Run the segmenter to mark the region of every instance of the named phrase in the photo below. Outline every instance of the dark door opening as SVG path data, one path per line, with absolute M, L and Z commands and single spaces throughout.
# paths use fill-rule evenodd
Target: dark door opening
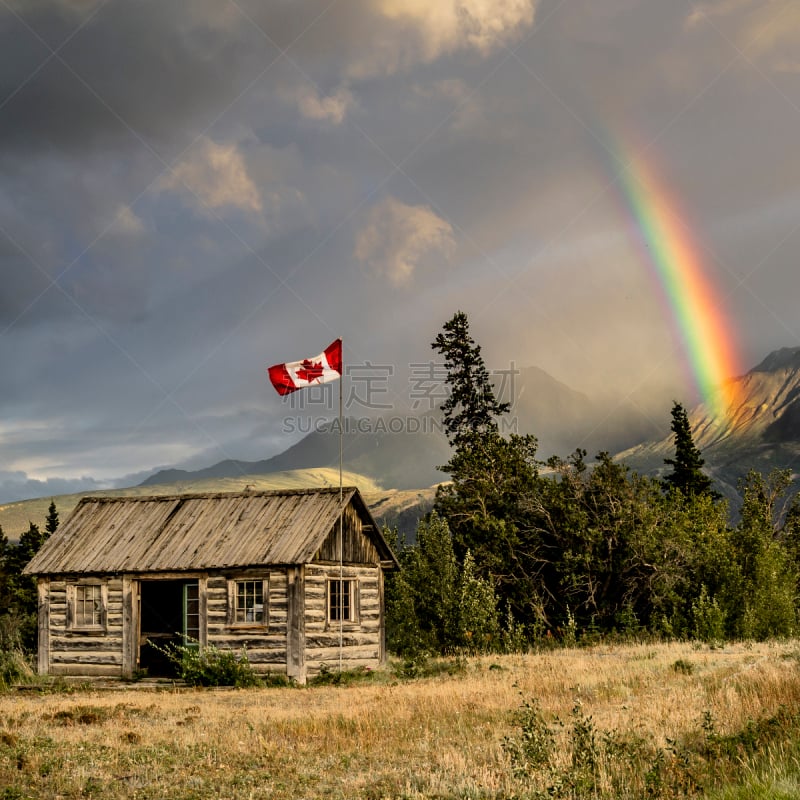
M 163 651 L 173 644 L 196 644 L 199 637 L 199 597 L 198 580 L 160 580 L 140 581 L 140 632 L 139 669 L 146 669 L 149 675 L 160 677 L 174 677 L 176 673 L 175 666 Z

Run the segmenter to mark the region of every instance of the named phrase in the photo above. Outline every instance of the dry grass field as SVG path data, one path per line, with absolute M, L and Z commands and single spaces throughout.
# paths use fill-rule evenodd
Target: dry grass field
M 739 734 L 752 721 L 800 715 L 800 647 L 799 643 L 732 644 L 716 649 L 688 644 L 609 646 L 467 660 L 448 673 L 408 680 L 395 678 L 390 671 L 343 685 L 235 690 L 154 689 L 140 684 L 114 690 L 85 687 L 59 692 L 13 691 L 0 695 L 0 798 L 317 798 L 673 797 L 698 795 L 699 787 L 744 780 L 772 787 L 767 793 L 722 794 L 718 797 L 800 797 L 800 777 L 796 741 L 785 741 L 778 722 L 754 729 L 756 760 L 732 747 L 728 734 Z M 546 768 L 511 760 L 505 738 L 522 746 L 521 700 L 536 702 L 557 744 Z M 588 762 L 575 749 L 578 740 L 593 753 Z M 590 781 L 581 783 L 569 777 L 582 772 Z

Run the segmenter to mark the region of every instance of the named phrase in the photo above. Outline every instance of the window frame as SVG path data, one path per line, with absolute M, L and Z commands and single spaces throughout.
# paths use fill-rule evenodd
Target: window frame
M 227 578 L 228 606 L 228 612 L 227 627 L 233 629 L 267 631 L 269 627 L 269 576 L 262 573 L 256 574 L 238 574 Z M 238 607 L 239 595 L 239 584 L 260 584 L 261 588 L 262 610 L 262 621 L 246 620 L 247 606 L 242 609 Z M 240 612 L 244 612 L 245 619 L 238 619 Z M 245 598 L 247 598 L 247 589 L 245 588 Z M 254 600 L 256 598 L 254 586 Z
M 329 628 L 349 627 L 353 628 L 360 625 L 360 588 L 358 578 L 350 577 L 330 577 L 326 578 L 326 588 L 325 592 L 326 602 L 326 621 Z M 344 586 L 346 583 L 349 587 L 349 616 L 341 619 L 338 615 L 334 617 L 333 613 L 337 606 L 333 604 L 334 586 L 339 585 Z M 340 591 L 340 598 L 345 593 Z
M 67 608 L 66 625 L 66 631 L 93 634 L 105 634 L 108 629 L 108 582 L 100 579 L 83 579 L 66 583 L 66 604 Z M 99 597 L 91 599 L 87 602 L 99 602 L 100 606 L 97 610 L 98 621 L 86 624 L 78 604 L 83 604 L 83 612 L 87 601 L 86 596 L 80 597 L 88 588 L 99 589 Z

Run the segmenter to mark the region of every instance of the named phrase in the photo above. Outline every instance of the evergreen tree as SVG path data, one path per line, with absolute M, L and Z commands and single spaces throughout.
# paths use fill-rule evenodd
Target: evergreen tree
M 51 499 L 51 502 L 48 508 L 48 513 L 45 525 L 46 534 L 45 538 L 49 538 L 57 529 L 59 525 L 59 515 L 54 500 Z
M 684 497 L 702 494 L 710 494 L 718 496 L 711 488 L 712 480 L 701 471 L 705 462 L 694 442 L 686 410 L 680 403 L 675 402 L 671 412 L 672 419 L 671 428 L 675 438 L 675 458 L 665 459 L 665 464 L 673 466 L 673 472 L 664 478 L 665 487 L 677 489 Z
M 443 331 L 437 335 L 432 347 L 444 357 L 447 374 L 447 383 L 450 390 L 449 396 L 440 407 L 444 414 L 444 423 L 450 443 L 457 449 L 470 443 L 476 435 L 495 434 L 499 431 L 495 418 L 510 410 L 510 404 L 496 399 L 489 375 L 484 363 L 480 348 L 470 335 L 467 315 L 459 310 L 443 327 Z
M 453 547 L 458 562 L 462 564 L 468 551 L 473 555 L 476 575 L 490 582 L 505 606 L 510 602 L 515 614 L 530 615 L 537 595 L 538 548 L 535 531 L 529 524 L 531 500 L 538 479 L 535 437 L 528 435 L 501 436 L 496 418 L 509 410 L 510 404 L 497 400 L 479 347 L 470 335 L 467 315 L 459 311 L 445 325 L 431 346 L 445 358 L 449 396 L 442 406 L 445 428 L 454 451 L 449 463 L 440 468 L 450 474 L 452 482 L 439 486 L 434 508 L 447 522 L 452 533 Z

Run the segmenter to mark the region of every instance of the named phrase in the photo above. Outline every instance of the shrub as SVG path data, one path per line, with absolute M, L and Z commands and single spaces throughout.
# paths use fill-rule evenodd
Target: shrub
M 517 777 L 528 777 L 534 771 L 544 767 L 548 767 L 555 748 L 555 736 L 550 726 L 544 718 L 537 700 L 524 700 L 521 707 L 516 714 L 516 722 L 519 727 L 519 735 L 515 737 L 505 737 L 502 743 L 503 749 L 510 761 L 513 774 Z
M 696 639 L 707 643 L 723 641 L 725 637 L 725 614 L 714 597 L 709 597 L 707 589 L 703 584 L 699 598 L 692 604 L 693 628 L 693 634 Z
M 18 649 L 12 649 L 6 650 L 4 649 L 0 651 L 0 690 L 5 690 L 14 684 L 23 683 L 32 683 L 35 679 L 35 674 L 28 660 L 23 652 Z
M 244 646 L 239 653 L 226 649 L 220 649 L 212 645 L 201 647 L 195 641 L 183 644 L 170 644 L 165 647 L 153 646 L 165 655 L 175 665 L 179 678 L 191 686 L 230 686 L 241 688 L 263 685 L 263 681 L 255 672 L 247 656 Z

